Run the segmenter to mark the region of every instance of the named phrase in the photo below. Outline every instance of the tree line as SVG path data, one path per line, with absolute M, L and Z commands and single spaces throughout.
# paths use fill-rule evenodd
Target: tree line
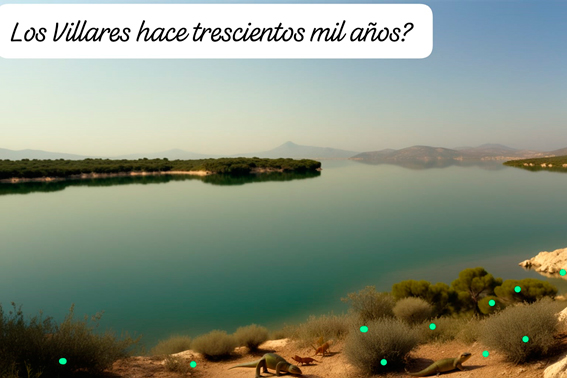
M 278 159 L 246 158 L 241 157 L 237 158 L 229 158 L 190 160 L 149 159 L 127 160 L 98 159 L 68 160 L 63 159 L 49 160 L 26 159 L 18 160 L 0 160 L 0 179 L 21 178 L 39 178 L 46 177 L 63 178 L 75 175 L 86 174 L 104 174 L 138 172 L 198 171 L 208 171 L 214 173 L 239 174 L 247 174 L 256 169 L 269 169 L 300 172 L 315 171 L 321 167 L 321 163 L 313 160 L 306 159 L 298 160 L 282 158 Z

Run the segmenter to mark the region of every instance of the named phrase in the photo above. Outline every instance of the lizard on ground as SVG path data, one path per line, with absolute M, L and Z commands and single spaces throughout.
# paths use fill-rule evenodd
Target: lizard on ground
M 457 369 L 464 370 L 462 363 L 469 359 L 471 357 L 471 353 L 465 352 L 460 354 L 458 358 L 447 358 L 439 360 L 435 362 L 425 369 L 418 372 L 412 373 L 406 371 L 409 375 L 419 377 L 430 376 L 428 375 L 438 374 L 450 371 Z
M 256 378 L 263 377 L 260 373 L 262 367 L 264 373 L 268 373 L 268 368 L 276 371 L 276 376 L 281 376 L 281 373 L 288 373 L 298 375 L 302 374 L 301 370 L 295 365 L 289 363 L 282 357 L 277 354 L 272 353 L 268 353 L 263 355 L 261 359 L 253 362 L 245 363 L 234 366 L 228 369 L 240 367 L 249 367 L 256 368 Z

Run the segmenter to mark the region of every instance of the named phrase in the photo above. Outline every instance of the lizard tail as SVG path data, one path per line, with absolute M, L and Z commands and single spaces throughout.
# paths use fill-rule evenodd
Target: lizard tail
M 259 361 L 252 361 L 254 362 L 245 363 L 233 366 L 228 369 L 229 370 L 235 368 L 244 367 L 255 368 L 257 366 L 258 362 Z

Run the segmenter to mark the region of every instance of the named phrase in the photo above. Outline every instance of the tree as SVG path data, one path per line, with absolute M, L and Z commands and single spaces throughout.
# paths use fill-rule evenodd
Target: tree
M 549 297 L 554 298 L 558 292 L 557 288 L 548 282 L 542 280 L 531 278 L 527 278 L 520 280 L 507 280 L 500 286 L 495 288 L 494 291 L 498 297 L 504 304 L 508 304 L 522 302 L 533 303 L 544 297 Z M 520 292 L 516 292 L 516 287 L 520 288 Z
M 472 311 L 477 314 L 481 311 L 479 311 L 478 303 L 483 297 L 494 294 L 495 287 L 502 285 L 502 278 L 495 278 L 482 267 L 464 269 L 459 274 L 459 278 L 452 282 L 451 287 L 457 293 L 459 302 L 461 306 L 461 312 Z

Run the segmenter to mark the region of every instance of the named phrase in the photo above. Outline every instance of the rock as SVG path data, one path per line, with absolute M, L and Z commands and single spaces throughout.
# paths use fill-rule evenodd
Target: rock
M 567 164 L 563 164 L 562 166 L 563 168 L 567 168 Z
M 533 269 L 540 273 L 550 275 L 557 275 L 561 269 L 567 269 L 567 248 L 562 249 L 558 249 L 552 252 L 546 252 L 548 251 L 540 252 L 538 255 L 531 259 L 524 261 L 518 264 L 525 268 L 529 269 Z M 563 276 L 563 277 L 567 279 L 567 276 Z
M 567 355 L 565 355 L 557 362 L 551 365 L 544 370 L 544 378 L 567 378 Z
M 541 164 L 541 167 L 545 168 L 546 167 L 546 163 L 542 163 L 544 164 Z
M 567 321 L 567 308 L 565 308 L 565 309 L 557 314 L 558 318 L 559 321 L 562 322 Z

